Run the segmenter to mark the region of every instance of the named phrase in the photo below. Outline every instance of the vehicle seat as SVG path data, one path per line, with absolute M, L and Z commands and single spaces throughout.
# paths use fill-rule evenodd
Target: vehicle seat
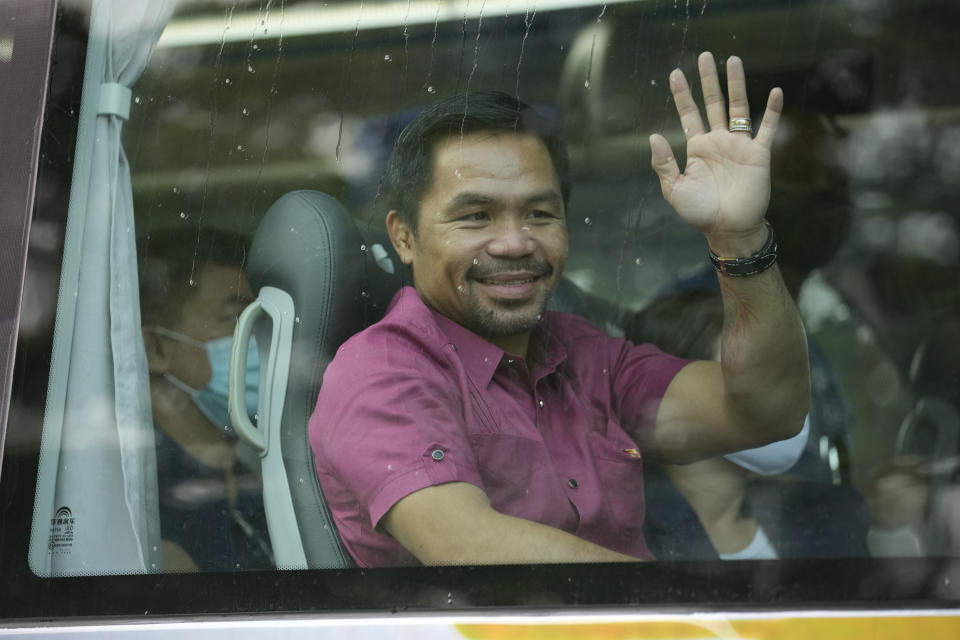
M 324 372 L 340 345 L 350 336 L 381 318 L 392 296 L 408 278 L 406 270 L 395 255 L 384 230 L 360 229 L 338 200 L 319 192 L 302 190 L 286 194 L 270 207 L 254 235 L 247 267 L 248 278 L 260 300 L 269 305 L 268 294 L 286 293 L 292 306 L 285 314 L 292 330 L 278 339 L 289 344 L 289 359 L 273 356 L 279 346 L 267 323 L 257 321 L 253 329 L 260 353 L 261 371 L 260 412 L 253 444 L 261 448 L 264 483 L 264 503 L 278 568 L 297 568 L 297 533 L 307 568 L 340 568 L 354 565 L 339 537 L 317 478 L 306 426 L 314 408 Z M 264 416 L 265 407 L 282 398 L 282 411 Z M 275 374 L 284 379 L 275 390 L 268 389 Z M 238 349 L 236 336 L 234 353 L 246 353 L 245 343 Z M 236 432 L 249 441 L 241 429 Z

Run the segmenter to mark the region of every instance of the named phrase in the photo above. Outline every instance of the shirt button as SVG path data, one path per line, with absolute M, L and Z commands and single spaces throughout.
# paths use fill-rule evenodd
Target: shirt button
M 541 409 L 542 408 L 544 407 L 544 402 L 542 399 L 538 401 L 538 404 Z
M 507 359 L 507 364 L 509 365 L 513 365 L 514 363 L 514 359 Z
M 573 489 L 576 489 L 579 485 L 578 481 L 574 478 L 569 478 L 568 481 L 568 486 Z
M 443 460 L 445 455 L 443 451 L 439 449 L 435 449 L 431 454 L 432 459 L 439 462 Z

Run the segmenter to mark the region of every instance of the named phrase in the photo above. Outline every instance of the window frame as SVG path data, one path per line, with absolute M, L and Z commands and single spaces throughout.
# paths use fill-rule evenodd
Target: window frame
M 960 559 L 929 558 L 880 561 L 871 559 L 732 562 L 660 562 L 641 565 L 558 565 L 487 567 L 434 567 L 369 570 L 358 569 L 50 578 L 38 578 L 28 570 L 26 548 L 16 546 L 29 538 L 32 491 L 36 481 L 37 461 L 26 459 L 0 470 L 0 584 L 0 624 L 31 619 L 83 619 L 143 616 L 156 620 L 179 616 L 368 613 L 386 616 L 402 612 L 497 614 L 579 610 L 586 613 L 606 611 L 645 613 L 749 610 L 784 614 L 825 609 L 875 609 L 925 612 L 960 608 Z M 15 58 L 11 68 L 17 88 L 3 97 L 15 108 L 0 126 L 3 136 L 19 134 L 25 145 L 20 155 L 10 154 L 0 175 L 0 193 L 17 195 L 13 206 L 0 208 L 3 224 L 19 225 L 21 236 L 0 234 L 0 252 L 12 251 L 20 270 L 3 274 L 0 284 L 5 298 L 20 300 L 26 266 L 31 258 L 26 243 L 32 219 L 42 215 L 65 222 L 66 212 L 34 208 L 35 195 L 52 176 L 43 163 L 70 162 L 70 157 L 40 159 L 52 141 L 46 128 L 54 114 L 64 117 L 79 107 L 79 85 L 46 103 L 48 82 L 75 82 L 70 65 L 58 64 L 56 41 L 63 36 L 64 8 L 53 0 L 17 0 L 18 29 L 36 28 L 39 37 L 16 40 L 35 54 Z M 4 384 L 0 401 L 0 455 L 6 434 L 12 375 L 20 385 L 46 385 L 42 353 L 21 351 L 17 358 L 0 343 L 0 359 L 4 364 Z M 915 583 L 899 590 L 889 585 L 888 575 L 915 575 Z M 39 424 L 25 420 L 9 430 L 39 432 Z M 944 590 L 945 569 L 957 577 L 951 589 Z M 0 335 L 14 345 L 20 305 L 12 333 Z M 23 125 L 44 122 L 44 128 Z

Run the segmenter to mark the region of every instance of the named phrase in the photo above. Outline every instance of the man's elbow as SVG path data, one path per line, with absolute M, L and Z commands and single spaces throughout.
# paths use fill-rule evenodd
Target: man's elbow
M 801 432 L 810 408 L 810 388 L 808 383 L 794 385 L 781 393 L 779 399 L 768 409 L 764 427 L 760 433 L 766 434 L 761 444 L 767 444 L 774 441 L 785 440 L 796 436 Z

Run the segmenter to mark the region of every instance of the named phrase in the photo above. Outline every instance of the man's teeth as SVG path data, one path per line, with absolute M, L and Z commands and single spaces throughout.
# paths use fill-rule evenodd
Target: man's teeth
M 485 279 L 481 280 L 484 284 L 504 286 L 517 286 L 532 282 L 534 281 L 534 277 L 521 280 L 499 280 Z

